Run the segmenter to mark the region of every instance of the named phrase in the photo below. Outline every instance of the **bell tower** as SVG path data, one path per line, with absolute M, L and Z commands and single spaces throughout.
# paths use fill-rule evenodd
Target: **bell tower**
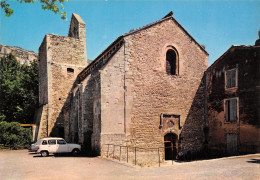
M 51 34 L 46 35 L 39 49 L 39 101 L 40 107 L 37 116 L 37 123 L 39 127 L 38 138 L 49 136 L 57 136 L 62 137 L 64 134 L 64 122 L 62 113 L 62 109 L 66 106 L 70 91 L 78 75 L 87 65 L 86 38 L 85 24 L 79 15 L 73 13 L 71 19 L 68 36 L 62 36 Z

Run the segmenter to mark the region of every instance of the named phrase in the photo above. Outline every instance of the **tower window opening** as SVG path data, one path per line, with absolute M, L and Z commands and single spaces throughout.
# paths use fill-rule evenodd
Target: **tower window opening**
M 70 73 L 74 73 L 74 69 L 70 68 L 67 68 L 67 72 Z

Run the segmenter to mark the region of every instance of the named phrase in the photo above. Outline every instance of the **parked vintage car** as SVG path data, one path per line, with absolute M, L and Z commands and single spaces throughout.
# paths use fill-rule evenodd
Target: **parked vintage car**
M 55 137 L 50 137 L 46 138 L 43 138 L 41 139 L 38 147 L 37 148 L 37 153 L 41 154 L 41 156 L 45 157 L 49 155 L 50 153 L 54 154 L 63 153 L 72 153 L 73 155 L 77 155 L 80 153 L 81 149 L 81 145 L 77 144 L 71 144 L 66 142 L 63 138 Z
M 37 152 L 37 148 L 38 148 L 41 142 L 42 138 L 40 139 L 36 142 L 30 145 L 32 146 L 29 148 L 29 152 Z

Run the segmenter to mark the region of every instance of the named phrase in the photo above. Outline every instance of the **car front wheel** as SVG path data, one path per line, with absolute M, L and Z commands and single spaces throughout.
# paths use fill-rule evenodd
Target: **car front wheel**
M 41 154 L 42 157 L 46 157 L 50 154 L 46 151 L 42 151 Z

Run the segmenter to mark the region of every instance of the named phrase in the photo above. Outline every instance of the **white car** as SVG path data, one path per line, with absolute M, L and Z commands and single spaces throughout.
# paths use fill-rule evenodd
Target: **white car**
M 33 144 L 32 143 L 30 149 L 29 147 L 29 152 L 37 152 L 37 148 L 38 148 L 40 144 L 42 139 L 39 139 L 38 141 Z
M 37 148 L 37 153 L 44 157 L 48 156 L 51 152 L 53 154 L 62 153 L 71 153 L 74 155 L 80 154 L 79 153 L 81 149 L 81 145 L 77 144 L 70 144 L 66 142 L 63 138 L 53 137 L 47 137 L 49 138 L 44 138 L 40 139 L 40 142 L 38 147 Z

